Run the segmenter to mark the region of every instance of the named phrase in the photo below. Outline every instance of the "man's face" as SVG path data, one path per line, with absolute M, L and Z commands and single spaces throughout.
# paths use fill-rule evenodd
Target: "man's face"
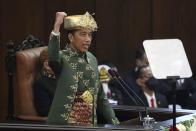
M 69 34 L 68 36 L 70 41 L 70 45 L 73 49 L 80 50 L 78 51 L 84 52 L 88 51 L 89 48 L 92 40 L 92 31 L 89 29 L 82 29 L 75 31 L 74 34 Z
M 142 74 L 141 75 L 140 79 L 142 80 L 143 84 L 152 77 L 152 73 L 151 69 L 147 68 L 143 68 L 141 71 Z

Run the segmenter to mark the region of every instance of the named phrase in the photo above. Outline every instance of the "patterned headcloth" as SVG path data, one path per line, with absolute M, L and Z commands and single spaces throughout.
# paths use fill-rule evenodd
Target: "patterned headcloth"
M 42 51 L 40 54 L 40 61 L 42 65 L 46 59 L 47 61 L 48 57 L 48 48 L 46 48 L 43 50 Z
M 67 16 L 64 20 L 64 28 L 68 30 L 79 29 L 87 28 L 93 31 L 97 31 L 98 27 L 96 22 L 92 16 L 93 15 L 91 15 L 87 12 L 83 15 L 77 15 Z

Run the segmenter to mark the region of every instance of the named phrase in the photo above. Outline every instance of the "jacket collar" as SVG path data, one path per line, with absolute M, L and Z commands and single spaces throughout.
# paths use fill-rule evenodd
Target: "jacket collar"
M 89 61 L 87 57 L 87 53 L 86 52 L 82 52 L 78 50 L 74 49 L 69 45 L 71 44 L 67 44 L 65 48 L 65 51 L 68 52 L 70 57 L 79 57 L 84 58 L 89 64 Z

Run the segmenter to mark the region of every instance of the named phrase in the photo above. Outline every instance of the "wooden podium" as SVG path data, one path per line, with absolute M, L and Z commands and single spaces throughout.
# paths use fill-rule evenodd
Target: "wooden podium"
M 143 117 L 145 116 L 145 112 L 144 107 L 130 106 L 125 106 L 121 105 L 123 106 L 112 106 L 115 111 L 116 115 L 121 122 L 121 125 L 113 126 L 115 125 L 107 124 L 101 124 L 101 123 L 96 126 L 90 127 L 80 126 L 60 125 L 47 125 L 46 122 L 25 121 L 18 120 L 1 122 L 0 125 L 0 130 L 11 131 L 27 131 L 25 130 L 31 131 L 35 131 L 33 130 L 40 131 L 46 130 L 51 131 L 58 131 L 62 130 L 66 131 L 70 130 L 75 131 L 89 131 L 116 130 L 122 130 L 143 131 L 148 131 L 159 130 L 160 126 L 164 126 L 167 127 L 172 124 L 172 109 L 162 108 L 147 108 L 149 112 L 150 117 L 152 117 L 156 120 L 156 124 L 153 125 L 153 129 L 147 129 L 142 126 L 139 122 L 137 118 L 138 118 L 139 111 L 141 112 Z M 192 119 L 193 117 L 191 116 L 195 115 L 196 111 L 190 110 L 185 110 L 181 109 L 176 111 L 177 116 L 176 121 L 177 119 L 177 123 L 181 121 L 188 120 Z M 104 120 L 100 120 L 99 122 L 104 122 Z

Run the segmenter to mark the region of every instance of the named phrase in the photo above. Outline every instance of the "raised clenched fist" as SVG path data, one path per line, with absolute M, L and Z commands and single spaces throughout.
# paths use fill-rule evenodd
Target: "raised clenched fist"
M 57 11 L 54 25 L 53 32 L 57 34 L 59 33 L 59 31 L 60 27 L 63 22 L 64 18 L 68 15 L 64 12 L 58 12 Z

